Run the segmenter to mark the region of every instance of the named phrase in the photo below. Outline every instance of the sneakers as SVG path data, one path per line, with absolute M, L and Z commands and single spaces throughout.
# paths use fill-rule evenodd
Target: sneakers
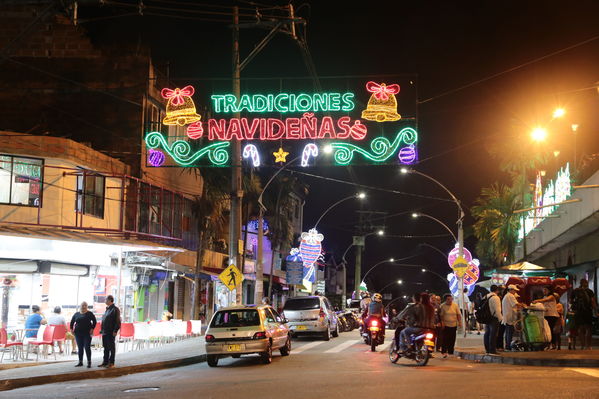
M 79 367 L 83 366 L 83 363 L 79 362 L 81 363 L 76 364 L 75 367 Z
M 97 366 L 98 367 L 106 367 L 109 365 L 105 363 L 103 363 Z

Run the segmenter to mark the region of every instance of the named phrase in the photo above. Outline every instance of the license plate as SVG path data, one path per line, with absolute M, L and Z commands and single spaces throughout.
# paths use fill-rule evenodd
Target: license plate
M 303 325 L 297 325 L 295 329 L 298 330 L 307 330 L 307 326 Z
M 234 352 L 241 351 L 242 349 L 242 345 L 238 344 L 233 344 L 235 345 L 226 345 L 226 351 L 230 352 Z
M 431 340 L 425 340 L 424 343 L 425 345 L 430 347 L 434 347 L 434 342 Z

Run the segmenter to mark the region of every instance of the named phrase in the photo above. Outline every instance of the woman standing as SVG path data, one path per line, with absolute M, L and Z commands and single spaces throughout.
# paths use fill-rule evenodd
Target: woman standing
M 70 325 L 71 329 L 74 333 L 78 348 L 79 363 L 74 367 L 79 367 L 83 366 L 83 356 L 84 350 L 86 355 L 88 363 L 87 367 L 91 369 L 91 342 L 93 334 L 93 331 L 97 323 L 95 316 L 92 312 L 88 310 L 88 306 L 86 302 L 81 303 L 80 311 L 74 314 L 71 320 Z
M 543 287 L 543 298 L 537 299 L 531 303 L 541 303 L 545 306 L 545 311 L 544 315 L 549 325 L 551 333 L 551 349 L 556 349 L 557 339 L 557 335 L 554 331 L 559 319 L 559 314 L 557 310 L 557 302 L 555 296 L 554 296 L 550 287 Z

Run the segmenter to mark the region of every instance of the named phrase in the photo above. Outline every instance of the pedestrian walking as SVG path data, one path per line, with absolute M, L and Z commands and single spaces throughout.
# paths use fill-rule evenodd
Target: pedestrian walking
M 442 352 L 443 358 L 447 358 L 448 354 L 453 356 L 455 344 L 457 328 L 462 326 L 462 317 L 461 312 L 457 303 L 453 301 L 453 296 L 450 294 L 445 294 L 444 298 L 444 302 L 440 307 L 440 317 L 442 328 Z
M 121 325 L 120 311 L 114 304 L 114 298 L 111 294 L 106 297 L 105 303 L 107 307 L 102 319 L 101 332 L 102 338 L 102 342 L 104 349 L 104 355 L 102 364 L 98 365 L 98 367 L 114 368 L 116 347 L 115 342 L 116 337 Z
M 582 349 L 591 349 L 593 312 L 597 307 L 597 303 L 595 293 L 588 288 L 588 281 L 585 279 L 581 279 L 579 288 L 575 289 L 572 294 L 572 308 L 574 312 L 574 321 L 580 340 Z
M 557 350 L 561 350 L 561 336 L 564 330 L 565 323 L 564 314 L 564 307 L 560 300 L 560 295 L 554 291 L 554 295 L 556 299 L 557 305 L 556 304 L 557 311 L 559 315 L 558 320 L 554 328 L 553 333 L 555 333 L 556 339 Z
M 505 326 L 501 321 L 498 328 L 496 347 L 499 350 L 503 351 L 504 349 Z M 500 302 L 500 306 L 503 299 L 503 298 L 507 292 L 507 288 L 503 285 L 499 285 L 501 286 L 498 286 L 498 290 L 497 295 L 499 296 Z
M 548 323 L 551 334 L 551 349 L 556 349 L 557 341 L 556 334 L 554 333 L 554 329 L 559 318 L 559 314 L 557 310 L 557 302 L 551 288 L 547 286 L 548 287 L 543 287 L 543 297 L 539 299 L 532 301 L 533 304 L 537 303 L 541 303 L 545 309 L 544 316 Z
M 431 298 L 431 303 L 435 309 L 435 334 L 436 340 L 435 347 L 437 352 L 442 352 L 442 326 L 440 312 L 441 301 L 441 297 L 437 295 L 433 295 Z
M 488 302 L 491 319 L 485 326 L 484 341 L 485 350 L 487 354 L 497 355 L 497 347 L 496 347 L 498 332 L 500 324 L 503 320 L 501 308 L 501 301 L 498 295 L 499 287 L 496 285 L 491 285 L 489 294 L 487 294 L 485 298 Z
M 88 309 L 88 305 L 85 301 L 80 304 L 80 310 L 73 315 L 70 323 L 70 327 L 74 334 L 77 343 L 78 353 L 77 351 L 79 362 L 75 367 L 79 367 L 83 366 L 83 357 L 84 351 L 87 359 L 87 368 L 91 368 L 91 343 L 93 335 L 93 331 L 97 323 L 95 315 L 90 311 Z
M 507 292 L 502 301 L 502 309 L 503 319 L 502 323 L 505 327 L 505 351 L 511 351 L 512 349 L 511 344 L 513 339 L 514 327 L 518 318 L 518 309 L 522 306 L 518 303 L 516 295 L 519 290 L 517 286 L 512 284 L 507 287 Z

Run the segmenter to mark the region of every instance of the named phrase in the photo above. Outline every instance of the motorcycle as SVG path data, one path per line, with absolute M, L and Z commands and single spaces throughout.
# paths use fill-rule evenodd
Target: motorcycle
M 395 364 L 401 356 L 416 361 L 418 366 L 425 366 L 435 349 L 434 334 L 432 331 L 425 331 L 423 333 L 416 335 L 414 334 L 410 335 L 408 348 L 405 352 L 400 353 L 394 338 L 389 350 L 389 358 L 391 362 Z
M 383 320 L 376 318 L 367 318 L 363 323 L 361 327 L 361 333 L 365 343 L 371 347 L 371 351 L 374 352 L 376 351 L 376 346 L 384 344 L 385 326 Z

